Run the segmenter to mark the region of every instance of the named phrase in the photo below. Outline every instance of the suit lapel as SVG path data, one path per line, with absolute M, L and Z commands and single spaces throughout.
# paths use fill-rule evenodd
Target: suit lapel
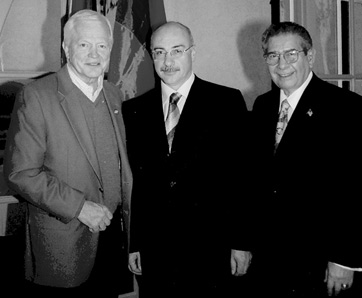
M 125 136 L 125 132 L 122 118 L 121 109 L 121 103 L 122 101 L 120 93 L 114 93 L 111 88 L 108 87 L 108 84 L 105 80 L 103 88 L 105 98 L 108 108 L 110 112 L 111 118 L 115 132 L 118 146 L 119 150 L 122 174 L 122 192 L 126 193 L 126 197 L 130 197 L 131 191 L 131 178 L 132 176 L 128 159 L 126 148 L 125 140 L 123 136 Z M 125 201 L 123 203 L 127 205 L 128 201 Z
M 191 88 L 184 106 L 181 116 L 177 125 L 173 142 L 173 146 L 175 150 L 179 150 L 185 146 L 189 147 L 198 145 L 197 138 L 202 137 L 204 127 L 205 123 L 202 123 L 203 113 L 206 113 L 205 108 L 200 103 L 203 101 L 199 97 L 202 91 L 200 91 L 200 80 L 195 76 L 195 80 Z
M 98 179 L 101 184 L 100 171 L 97 157 L 94 144 L 82 109 L 78 99 L 77 98 L 80 92 L 76 86 L 72 83 L 67 70 L 66 66 L 59 71 L 58 76 L 58 83 L 59 81 L 58 90 L 61 96 L 60 103 L 78 140 L 80 145 L 93 169 Z
M 162 150 L 166 155 L 169 152 L 164 117 L 162 102 L 162 94 L 160 84 L 159 87 L 155 88 L 151 93 L 150 97 L 146 99 L 145 107 L 146 107 L 144 116 L 148 123 L 150 123 L 151 127 L 152 134 L 155 134 L 155 141 L 158 140 L 162 145 Z
M 286 141 L 294 143 L 298 142 L 300 140 L 300 136 L 307 130 L 313 129 L 311 126 L 315 111 L 315 104 L 316 102 L 313 94 L 317 80 L 314 75 L 311 81 L 304 91 L 295 109 L 282 138 L 280 145 L 281 147 L 284 139 L 284 144 Z

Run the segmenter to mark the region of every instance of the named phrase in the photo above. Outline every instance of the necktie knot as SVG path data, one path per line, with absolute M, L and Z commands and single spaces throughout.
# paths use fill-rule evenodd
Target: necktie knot
M 290 105 L 286 98 L 285 100 L 282 101 L 280 116 L 281 117 L 286 117 L 286 118 L 288 122 L 288 112 L 290 108 Z
M 178 105 L 177 104 L 182 95 L 180 93 L 176 92 L 175 92 L 171 94 L 170 97 L 170 104 Z

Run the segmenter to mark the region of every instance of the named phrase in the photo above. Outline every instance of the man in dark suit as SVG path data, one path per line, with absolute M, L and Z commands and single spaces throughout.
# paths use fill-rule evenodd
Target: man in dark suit
M 263 33 L 262 44 L 265 59 L 274 85 L 272 90 L 258 97 L 254 103 L 252 115 L 254 126 L 253 139 L 255 143 L 254 157 L 258 179 L 260 226 L 259 234 L 260 245 L 253 258 L 254 262 L 250 269 L 257 276 L 256 283 L 266 285 L 260 289 L 266 294 L 274 294 L 279 297 L 321 297 L 325 295 L 337 295 L 342 290 L 346 295 L 352 285 L 354 272 L 362 266 L 361 254 L 357 252 L 359 247 L 357 230 L 359 213 L 356 208 L 360 175 L 356 175 L 361 169 L 361 143 L 358 136 L 361 132 L 360 116 L 356 113 L 361 111 L 362 98 L 349 90 L 343 89 L 320 79 L 312 71 L 315 55 L 311 37 L 305 28 L 291 21 L 272 25 Z M 286 113 L 283 112 L 285 99 L 288 103 Z
M 250 245 L 248 238 L 246 180 L 248 176 L 248 157 L 246 152 L 247 144 L 244 138 L 240 140 L 240 136 L 245 136 L 247 111 L 241 92 L 235 89 L 222 86 L 200 79 L 193 73 L 192 66 L 195 56 L 195 45 L 189 28 L 177 22 L 169 22 L 159 27 L 152 35 L 151 46 L 155 69 L 161 80 L 156 88 L 141 96 L 125 102 L 123 108 L 126 128 L 128 153 L 134 178 L 134 190 L 132 194 L 130 248 L 129 266 L 132 272 L 142 275 L 140 282 L 140 297 L 228 297 L 226 285 L 233 275 L 243 275 L 246 271 L 251 258 Z M 172 145 L 167 135 L 169 128 L 168 120 L 169 100 L 171 93 L 179 92 L 181 97 L 177 103 L 176 112 L 181 114 L 174 135 Z
M 128 253 L 124 252 L 125 262 L 121 260 L 122 250 L 126 245 L 122 230 L 123 222 L 128 226 L 128 216 L 132 179 L 126 151 L 124 124 L 121 112 L 122 95 L 117 87 L 103 80 L 104 73 L 108 66 L 113 40 L 112 27 L 105 17 L 91 10 L 84 10 L 73 15 L 65 25 L 63 47 L 68 63 L 56 73 L 30 83 L 25 87 L 16 101 L 8 134 L 4 164 L 4 173 L 9 187 L 28 202 L 26 236 L 26 278 L 29 282 L 26 294 L 35 297 L 91 297 L 102 292 L 102 297 L 118 297 L 118 288 L 122 283 L 122 278 L 119 274 L 122 264 L 127 269 Z

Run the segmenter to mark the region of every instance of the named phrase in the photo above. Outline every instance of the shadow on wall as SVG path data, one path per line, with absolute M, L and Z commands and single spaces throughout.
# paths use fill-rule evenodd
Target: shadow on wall
M 263 57 L 263 53 L 261 47 L 261 37 L 266 28 L 269 26 L 269 23 L 259 22 L 254 22 L 243 25 L 238 33 L 237 38 L 237 44 L 242 68 L 248 81 L 251 86 L 243 90 L 244 97 L 249 110 L 251 110 L 256 97 L 270 90 L 271 88 L 271 81 L 269 73 Z
M 61 6 L 60 2 L 46 1 L 46 17 L 42 25 L 41 30 L 41 40 L 40 49 L 43 53 L 44 56 L 42 65 L 39 65 L 38 70 L 52 72 L 58 71 L 60 69 L 62 61 L 62 48 L 61 44 L 62 40 L 62 31 Z

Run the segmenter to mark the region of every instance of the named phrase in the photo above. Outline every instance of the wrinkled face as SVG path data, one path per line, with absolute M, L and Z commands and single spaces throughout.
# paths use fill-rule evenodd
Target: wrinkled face
M 175 90 L 178 90 L 181 85 L 192 75 L 192 64 L 195 54 L 194 47 L 185 52 L 181 57 L 175 58 L 168 53 L 163 59 L 154 59 L 154 64 L 155 70 L 163 82 Z M 172 25 L 167 25 L 157 30 L 152 38 L 152 50 L 161 50 L 169 52 L 174 49 L 180 49 L 185 50 L 192 46 L 189 35 L 188 35 L 186 30 L 174 24 Z
M 80 78 L 87 84 L 91 84 L 97 81 L 99 76 L 103 75 L 107 68 L 109 63 L 112 44 L 110 38 L 109 29 L 107 25 L 97 20 L 85 20 L 78 22 L 74 28 L 74 31 L 70 39 L 70 44 L 67 45 L 63 43 L 63 47 L 68 61 L 77 73 Z
M 300 87 L 306 80 L 312 68 L 315 57 L 315 49 L 310 49 L 306 56 L 304 52 L 299 52 L 298 59 L 296 62 L 288 64 L 281 54 L 278 64 L 272 66 L 268 65 L 269 70 L 272 79 L 275 84 L 285 92 L 286 96 L 288 96 Z M 268 53 L 274 52 L 278 54 L 293 49 L 302 50 L 301 37 L 295 34 L 282 34 L 270 38 L 268 45 Z

